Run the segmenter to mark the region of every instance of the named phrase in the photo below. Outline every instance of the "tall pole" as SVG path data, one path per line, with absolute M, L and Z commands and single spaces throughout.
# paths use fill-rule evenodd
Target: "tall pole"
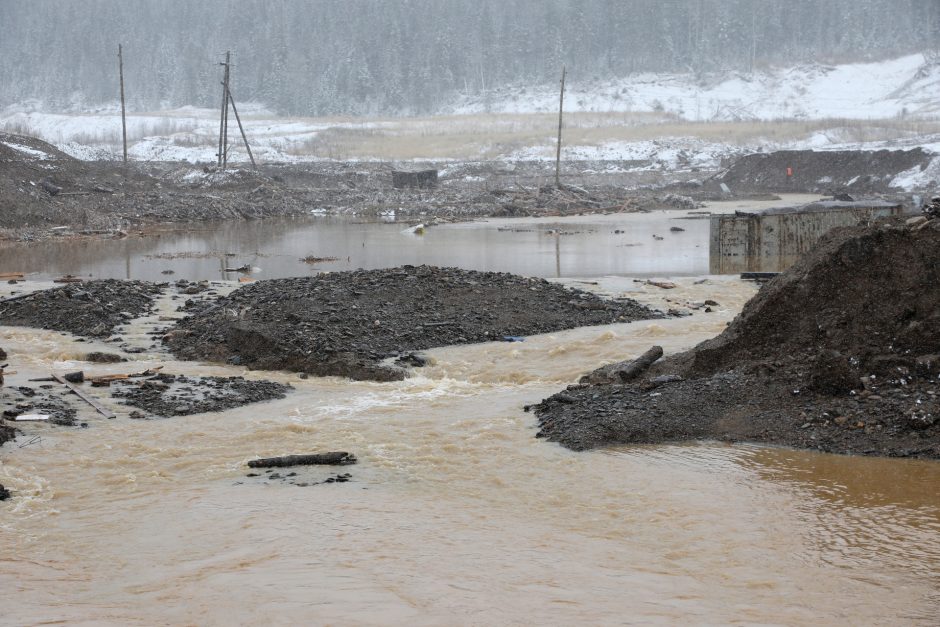
M 234 99 L 231 94 L 232 93 L 227 88 L 228 98 L 233 110 L 242 137 L 252 165 L 255 169 L 257 166 L 254 159 L 245 133 L 238 113 Z
M 123 148 L 123 160 L 126 165 L 128 159 L 127 152 L 126 112 L 124 87 L 123 66 L 122 46 L 120 43 L 118 52 L 119 62 L 120 92 L 121 104 L 122 126 Z
M 221 64 L 225 67 L 225 71 L 223 81 L 222 99 L 221 110 L 219 137 L 217 157 L 218 158 L 217 165 L 221 168 L 223 157 L 223 137 L 226 120 L 227 102 L 228 95 L 227 86 L 227 75 L 230 56 L 230 52 L 226 52 L 226 58 L 225 62 Z
M 558 127 L 558 135 L 556 151 L 556 161 L 555 182 L 556 188 L 560 188 L 560 160 L 562 141 L 562 132 L 563 106 L 565 86 L 566 68 L 564 65 L 561 80 Z
M 229 89 L 230 81 L 230 73 L 231 65 L 229 62 L 229 53 L 227 53 L 226 60 L 226 64 L 224 76 L 224 85 L 226 100 L 226 105 L 223 112 L 224 117 L 223 130 L 223 140 L 222 165 L 223 171 L 227 166 L 228 140 L 228 135 L 227 135 L 229 119 L 229 110 L 228 105 L 230 98 L 230 93 Z

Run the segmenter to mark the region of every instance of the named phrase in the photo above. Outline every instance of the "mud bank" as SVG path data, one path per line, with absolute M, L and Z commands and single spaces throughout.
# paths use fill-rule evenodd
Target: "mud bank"
M 404 266 L 392 269 L 330 273 L 313 277 L 262 281 L 245 286 L 211 304 L 198 306 L 194 314 L 180 321 L 164 338 L 172 352 L 181 359 L 227 362 L 257 369 L 284 369 L 323 376 L 335 375 L 364 380 L 400 380 L 406 375 L 402 368 L 380 362 L 430 347 L 501 340 L 583 326 L 663 317 L 661 313 L 628 299 L 611 301 L 544 281 L 505 273 L 467 271 L 454 268 Z
M 661 360 L 637 381 L 575 385 L 533 406 L 539 421 L 539 436 L 576 450 L 626 443 L 654 443 L 700 439 L 760 442 L 839 453 L 940 458 L 940 244 L 940 221 L 910 225 L 898 222 L 833 231 L 798 263 L 762 288 L 722 334 L 686 352 Z
M 162 286 L 147 282 L 107 279 L 70 284 L 60 287 L 12 298 L 0 303 L 0 325 L 24 326 L 68 332 L 81 336 L 94 337 L 107 337 L 119 326 L 150 311 L 154 297 L 162 291 Z

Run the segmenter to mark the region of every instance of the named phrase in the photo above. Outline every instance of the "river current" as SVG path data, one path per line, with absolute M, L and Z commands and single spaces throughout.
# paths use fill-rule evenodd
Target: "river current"
M 683 276 L 672 291 L 601 273 L 573 285 L 613 295 L 630 295 L 656 306 L 713 298 L 720 307 L 684 318 L 585 328 L 527 338 L 521 343 L 492 343 L 430 350 L 431 364 L 403 382 L 375 383 L 247 371 L 233 366 L 178 362 L 160 351 L 131 355 L 132 363 L 90 367 L 78 358 L 87 351 L 114 347 L 47 331 L 0 326 L 0 341 L 17 373 L 6 380 L 9 386 L 55 371 L 129 372 L 159 365 L 176 374 L 241 375 L 290 383 L 295 390 L 280 400 L 217 413 L 146 421 L 127 419 L 127 408 L 98 394 L 119 415 L 114 421 L 83 412 L 88 429 L 35 425 L 0 450 L 0 480 L 16 497 L 0 505 L 0 587 L 5 591 L 0 625 L 310 624 L 517 625 L 570 624 L 937 624 L 940 620 L 940 463 L 836 456 L 758 446 L 709 443 L 630 447 L 575 453 L 535 438 L 535 418 L 522 410 L 601 364 L 634 356 L 659 343 L 670 354 L 719 333 L 755 290 L 735 277 Z M 350 482 L 301 486 L 247 475 L 246 461 L 256 456 L 346 449 L 359 457 Z M 336 473 L 335 469 L 313 467 L 296 471 L 311 483 Z M 143 341 L 146 322 L 124 330 L 129 342 Z M 165 301 L 159 314 L 172 315 L 174 303 Z

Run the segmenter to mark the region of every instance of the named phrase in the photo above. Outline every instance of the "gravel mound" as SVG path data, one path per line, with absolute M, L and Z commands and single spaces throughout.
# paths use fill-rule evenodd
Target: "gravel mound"
M 619 443 L 652 443 L 703 438 L 765 442 L 833 452 L 940 458 L 940 231 L 940 220 L 908 226 L 896 222 L 834 231 L 798 263 L 766 285 L 722 334 L 688 351 L 654 364 L 642 379 L 626 384 L 576 385 L 534 406 L 540 425 L 539 435 L 577 450 Z
M 162 287 L 148 282 L 107 279 L 71 284 L 39 292 L 0 304 L 0 325 L 24 326 L 68 332 L 81 336 L 94 337 L 107 337 L 119 326 L 150 311 L 154 297 L 162 291 Z
M 112 396 L 125 399 L 124 404 L 139 408 L 151 414 L 164 417 L 189 415 L 213 411 L 221 411 L 261 401 L 284 398 L 291 387 L 283 384 L 267 381 L 250 381 L 240 377 L 189 377 L 181 375 L 161 374 L 143 381 L 117 381 Z
M 405 377 L 403 369 L 381 364 L 382 360 L 412 351 L 447 345 L 492 341 L 583 326 L 656 318 L 664 315 L 631 300 L 609 301 L 548 282 L 504 273 L 479 272 L 448 268 L 406 266 L 399 268 L 324 274 L 314 277 L 260 281 L 241 288 L 178 323 L 165 339 L 173 353 L 181 359 L 223 361 L 259 369 L 285 369 L 323 376 L 334 375 L 367 380 L 397 380 Z

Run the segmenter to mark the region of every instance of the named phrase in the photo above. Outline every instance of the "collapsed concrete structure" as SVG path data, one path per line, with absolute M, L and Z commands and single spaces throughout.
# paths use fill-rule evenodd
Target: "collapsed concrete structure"
M 787 207 L 750 211 L 738 211 L 733 214 L 712 216 L 710 228 L 710 254 L 709 273 L 714 274 L 730 274 L 744 272 L 782 272 L 792 265 L 815 245 L 822 236 L 837 227 L 867 225 L 879 218 L 901 215 L 904 211 L 903 204 L 878 200 L 858 201 L 833 201 L 816 202 L 797 207 Z

